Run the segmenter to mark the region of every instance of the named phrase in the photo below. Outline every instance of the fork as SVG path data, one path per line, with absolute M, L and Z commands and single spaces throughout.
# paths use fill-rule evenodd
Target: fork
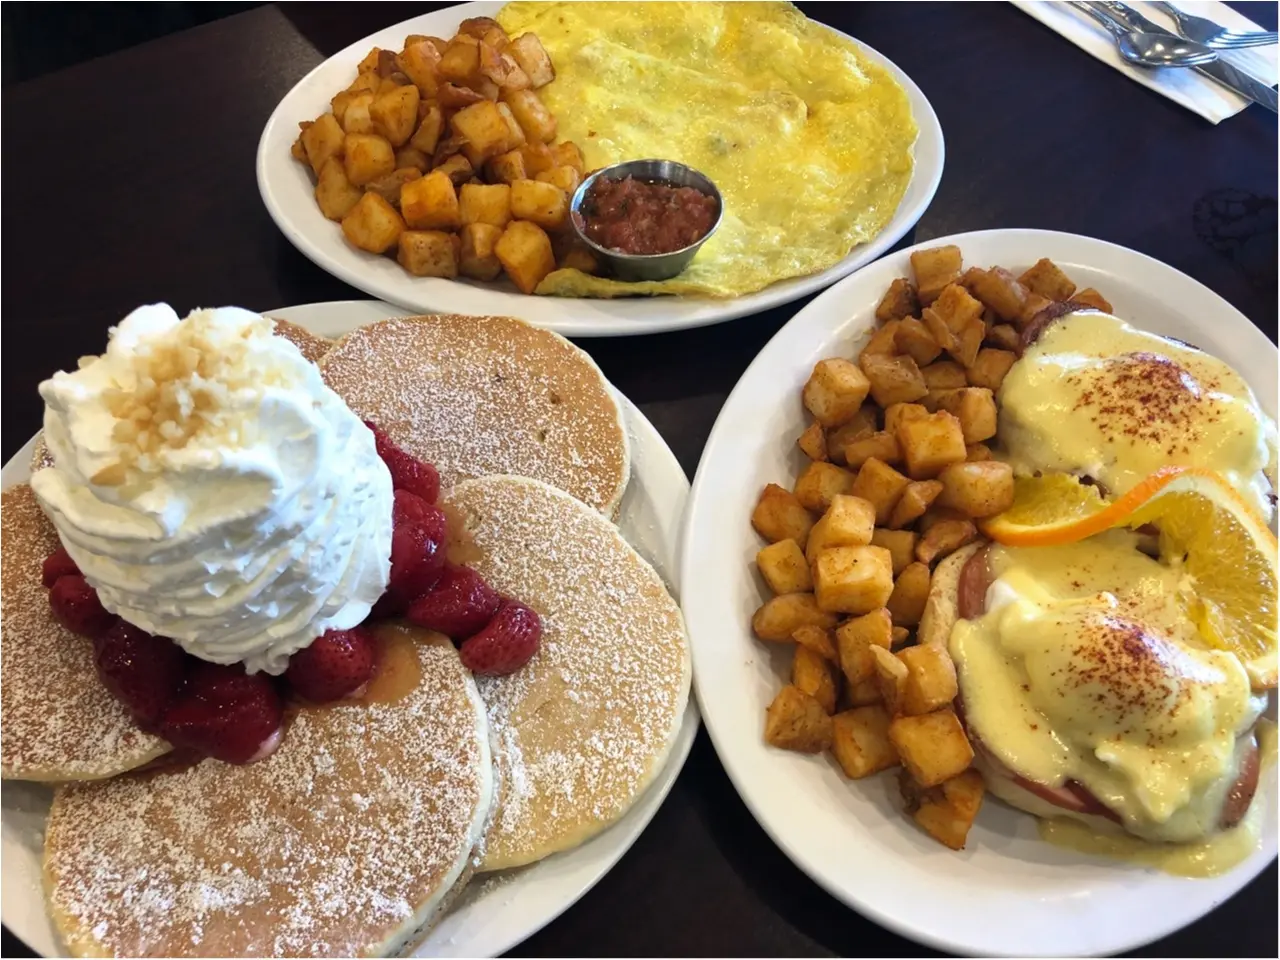
M 1156 6 L 1174 20 L 1178 31 L 1187 39 L 1218 49 L 1234 49 L 1275 44 L 1280 38 L 1275 31 L 1238 31 L 1226 28 L 1209 19 L 1185 13 L 1171 3 L 1165 2 L 1153 2 Z

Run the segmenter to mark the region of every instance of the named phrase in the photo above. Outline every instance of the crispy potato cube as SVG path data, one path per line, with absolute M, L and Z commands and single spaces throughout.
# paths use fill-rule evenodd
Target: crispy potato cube
M 459 274 L 476 280 L 491 281 L 497 278 L 501 272 L 502 266 L 495 252 L 497 242 L 502 233 L 502 228 L 487 223 L 475 222 L 464 225 L 460 233 Z
M 416 85 L 396 86 L 398 87 L 378 96 L 369 107 L 370 114 L 375 130 L 395 147 L 400 147 L 408 142 L 418 125 L 418 106 L 420 94 Z
M 522 293 L 531 294 L 546 275 L 556 268 L 550 240 L 545 231 L 535 223 L 516 219 L 507 226 L 495 246 L 495 252 L 505 271 Z M 513 214 L 517 213 L 514 189 L 512 200 Z
M 329 220 L 341 221 L 362 197 L 364 191 L 348 182 L 342 160 L 337 157 L 330 157 L 321 169 L 315 189 L 315 197 L 322 214 Z
M 859 367 L 850 361 L 840 358 L 828 358 L 818 362 L 802 391 L 802 399 L 805 407 L 824 428 L 838 427 L 853 418 L 866 398 L 870 388 L 870 382 Z
M 791 680 L 792 684 L 816 700 L 827 714 L 834 713 L 837 691 L 833 666 L 824 658 L 807 647 L 797 644 L 793 656 Z
M 463 225 L 474 223 L 485 223 L 500 228 L 505 227 L 512 219 L 510 198 L 511 188 L 506 184 L 497 184 L 491 185 L 466 183 L 462 185 L 458 192 L 460 218 Z
M 892 356 L 897 352 L 896 341 L 896 333 L 900 325 L 901 320 L 891 320 L 873 330 L 867 343 L 859 353 L 859 361 L 860 365 L 863 357 L 877 354 L 887 356 Z
M 956 246 L 948 245 L 913 252 L 910 257 L 920 303 L 928 306 L 940 295 L 943 289 L 959 277 L 962 264 L 961 250 Z
M 966 369 L 959 364 L 952 361 L 939 361 L 922 368 L 921 373 L 929 390 L 939 390 L 964 388 L 967 384 Z
M 558 166 L 553 155 L 552 150 L 548 145 L 539 141 L 532 141 L 524 144 L 520 149 L 523 159 L 527 178 L 537 179 L 539 174 L 552 170 Z
M 920 320 L 913 317 L 903 318 L 895 331 L 895 344 L 898 351 L 909 356 L 921 367 L 931 363 L 938 357 L 942 349 L 925 324 Z
M 885 431 L 896 434 L 897 426 L 900 421 L 905 418 L 916 418 L 929 416 L 929 411 L 921 405 L 913 403 L 896 403 L 885 409 Z
M 807 753 L 818 753 L 828 748 L 832 740 L 832 720 L 817 700 L 797 687 L 789 684 L 781 689 L 766 711 L 765 739 L 771 746 Z
M 845 462 L 844 447 L 849 441 L 867 436 L 877 431 L 877 408 L 870 404 L 864 404 L 850 420 L 839 427 L 826 431 L 826 438 L 828 459 L 837 462 Z
M 876 705 L 881 703 L 879 687 L 874 678 L 869 678 L 856 684 L 845 684 L 837 703 L 838 709 L 851 709 L 864 706 Z
M 892 561 L 892 573 L 895 578 L 914 560 L 914 551 L 917 535 L 914 531 L 876 528 L 872 536 L 871 543 L 889 550 Z
M 992 389 L 977 387 L 967 387 L 953 390 L 940 400 L 939 408 L 953 415 L 959 420 L 965 444 L 977 443 L 995 436 L 997 429 L 997 411 Z
M 903 713 L 910 715 L 923 715 L 947 706 L 954 700 L 958 692 L 957 676 L 954 663 L 946 648 L 940 645 L 928 644 L 906 648 L 895 654 L 907 667 L 908 673 L 905 692 L 902 703 Z M 923 575 L 929 576 L 926 567 Z
M 498 102 L 497 108 L 502 115 L 508 129 L 508 136 L 502 152 L 507 152 L 508 149 L 517 149 L 528 143 L 523 131 L 507 103 Z
M 805 549 L 807 558 L 812 565 L 820 552 L 831 547 L 864 545 L 870 542 L 875 522 L 874 506 L 861 498 L 845 495 L 836 495 L 827 510 L 810 531 Z
M 833 664 L 839 665 L 839 658 L 831 630 L 811 625 L 807 625 L 797 628 L 793 633 L 792 638 L 797 644 L 806 647 Z
M 833 716 L 833 733 L 832 752 L 846 776 L 852 779 L 859 779 L 898 765 L 899 761 L 896 751 L 888 737 L 891 716 L 881 705 L 871 705 L 845 711 Z
M 886 609 L 880 608 L 863 615 L 846 620 L 834 631 L 839 663 L 849 685 L 855 685 L 868 680 L 874 681 L 875 669 L 871 648 L 880 647 L 886 650 L 890 648 L 892 627 L 890 615 Z M 878 689 L 875 696 L 871 702 L 879 702 Z
M 560 269 L 575 269 L 587 274 L 595 275 L 599 273 L 600 267 L 599 259 L 592 251 L 581 245 L 574 245 L 567 248 L 557 261 Z
M 888 648 L 872 647 L 871 653 L 873 661 L 874 675 L 882 700 L 888 712 L 895 716 L 900 713 L 905 691 L 908 672 L 906 667 Z
M 990 448 L 985 443 L 966 444 L 966 462 L 978 462 L 992 460 L 994 456 Z
M 390 173 L 376 179 L 365 185 L 365 191 L 377 193 L 398 209 L 400 205 L 400 194 L 404 184 L 420 178 L 423 174 L 414 167 L 394 170 Z
M 1112 305 L 1100 292 L 1093 288 L 1087 288 L 1075 293 L 1071 299 L 1078 303 L 1082 303 L 1105 313 L 1114 313 Z
M 888 464 L 873 457 L 864 461 L 853 481 L 850 493 L 871 503 L 875 510 L 876 523 L 882 525 L 887 522 L 898 499 L 905 488 L 911 481 Z
M 935 503 L 919 519 L 916 525 L 918 532 L 922 535 L 934 526 L 943 521 L 963 521 L 968 519 L 962 514 L 952 509 L 943 507 Z
M 1020 320 L 1029 291 L 1008 271 L 997 266 L 989 270 L 971 269 L 965 273 L 965 284 L 976 298 L 993 311 L 1002 320 L 1008 322 Z
M 896 403 L 912 402 L 926 395 L 928 388 L 918 367 L 913 359 L 907 355 L 889 356 L 874 354 L 868 355 L 864 353 L 860 361 L 860 367 L 870 385 L 870 392 L 875 402 L 884 408 Z
M 947 708 L 919 716 L 895 716 L 890 726 L 889 737 L 896 748 L 904 766 L 920 786 L 932 787 L 960 774 L 970 766 L 974 755 L 972 747 L 954 711 Z M 908 669 L 894 656 L 906 675 Z
M 462 33 L 454 37 L 443 52 L 437 67 L 440 76 L 456 84 L 467 86 L 479 76 L 480 46 L 479 39 Z
M 391 143 L 382 137 L 374 134 L 351 134 L 346 137 L 344 162 L 347 179 L 354 185 L 362 186 L 380 177 L 390 173 L 395 169 L 395 155 Z
M 569 206 L 569 195 L 552 184 L 524 178 L 511 183 L 511 211 L 514 218 L 532 222 L 547 230 L 554 230 L 564 226 L 567 221 Z
M 455 188 L 471 180 L 474 173 L 473 167 L 464 155 L 459 154 L 450 157 L 436 167 L 434 172 L 445 174 L 455 186 Z
M 454 136 L 466 139 L 462 151 L 474 168 L 490 158 L 514 148 L 510 143 L 511 131 L 503 114 L 493 101 L 483 100 L 457 111 L 449 120 L 449 127 Z
M 869 459 L 873 457 L 890 464 L 902 463 L 902 452 L 897 436 L 887 431 L 878 431 L 847 442 L 843 449 L 844 460 L 850 468 L 858 469 Z
M 752 513 L 751 524 L 760 535 L 772 543 L 791 538 L 804 549 L 816 519 L 799 501 L 794 494 L 779 485 L 770 483 L 764 488 Z
M 496 99 L 496 86 L 494 97 L 486 97 L 484 93 L 470 87 L 458 85 L 451 81 L 446 81 L 441 83 L 437 93 L 437 100 L 442 109 L 447 113 L 459 110 L 487 99 Z
M 509 51 L 524 72 L 528 75 L 532 88 L 539 88 L 551 82 L 555 77 L 555 70 L 550 57 L 536 34 L 526 33 L 511 40 Z
M 1034 293 L 1054 301 L 1069 300 L 1077 287 L 1057 265 L 1047 258 L 1042 258 L 1018 278 L 1020 283 Z
M 886 604 L 895 625 L 911 628 L 918 625 L 929 594 L 931 576 L 929 568 L 926 564 L 916 562 L 908 565 L 897 576 L 892 594 Z
M 453 182 L 438 168 L 425 176 L 405 184 L 401 189 L 401 211 L 409 228 L 416 230 L 456 229 L 461 226 L 458 197 Z
M 941 410 L 926 417 L 900 421 L 897 428 L 897 435 L 906 463 L 908 476 L 915 480 L 935 478 L 948 464 L 962 462 L 965 457 L 965 444 L 961 424 L 954 415 Z
M 305 148 L 302 141 L 301 133 L 311 125 L 311 121 L 305 121 L 300 123 L 300 133 L 291 146 L 291 156 L 296 160 L 303 163 L 309 164 Z
M 439 144 L 444 125 L 444 119 L 443 112 L 438 104 L 431 102 L 419 123 L 417 129 L 411 137 L 409 142 L 411 146 L 421 151 L 429 157 L 433 156 Z
M 505 101 L 528 140 L 549 143 L 554 139 L 557 131 L 557 122 L 555 117 L 545 106 L 536 92 L 531 89 L 509 91 L 503 95 Z
M 916 545 L 916 559 L 922 563 L 930 565 L 977 538 L 976 526 L 969 520 L 948 518 L 938 520 L 930 525 Z
M 949 327 L 943 317 L 937 313 L 931 307 L 923 309 L 922 316 L 922 323 L 930 337 L 940 348 L 954 356 L 960 349 L 960 342 L 956 332 Z
M 934 314 L 942 320 L 952 332 L 958 335 L 973 320 L 982 318 L 983 305 L 958 283 L 952 283 L 943 289 L 930 308 Z
M 762 548 L 757 554 L 757 567 L 774 594 L 801 593 L 811 592 L 813 588 L 809 565 L 804 553 L 794 539 L 785 539 Z
M 514 58 L 506 49 L 496 49 L 487 43 L 482 43 L 482 50 L 480 70 L 482 74 L 498 86 L 500 93 L 528 89 L 531 85 L 531 80 Z
M 797 444 L 803 453 L 812 460 L 819 461 L 828 461 L 827 445 L 825 432 L 820 424 L 815 421 L 806 428 L 797 440 Z
M 955 463 L 946 467 L 939 476 L 943 489 L 938 499 L 939 504 L 972 518 L 982 518 L 995 515 L 1011 507 L 1014 499 L 1014 481 L 1012 468 L 1009 464 L 995 460 Z
M 956 361 L 966 368 L 972 365 L 975 361 L 986 333 L 986 326 L 980 318 L 975 318 L 969 321 L 968 325 L 957 334 L 955 349 L 951 352 Z
M 394 245 L 405 228 L 405 224 L 399 213 L 386 200 L 376 193 L 365 193 L 341 221 L 343 233 L 350 243 L 360 249 L 377 254 L 383 253 Z
M 831 612 L 863 614 L 885 605 L 893 589 L 891 556 L 886 549 L 868 545 L 830 547 L 817 554 L 812 566 L 815 594 L 819 608 Z
M 1037 294 L 1029 292 L 1021 313 L 1015 324 L 1020 328 L 1025 327 L 1034 320 L 1039 313 L 1048 308 L 1054 306 L 1054 302 Z
M 505 37 L 505 32 L 497 21 L 488 17 L 475 17 L 464 19 L 460 24 L 457 33 L 483 39 L 494 30 Z
M 969 382 L 973 387 L 984 388 L 994 393 L 999 390 L 1004 378 L 1017 358 L 1014 352 L 1002 349 L 982 348 L 978 353 L 974 362 L 968 367 L 967 374 Z
M 357 73 L 362 74 L 371 71 L 376 71 L 379 64 L 382 52 L 379 47 L 373 47 L 370 51 L 360 62 L 357 67 Z
M 829 463 L 820 461 L 813 461 L 805 468 L 797 479 L 794 492 L 800 503 L 808 509 L 820 513 L 825 511 L 830 505 L 835 496 L 849 493 L 855 480 L 855 475 L 849 471 Z
M 395 152 L 395 161 L 396 169 L 415 169 L 424 174 L 430 169 L 430 157 L 422 151 L 408 144 Z
M 901 318 L 914 316 L 918 311 L 920 306 L 915 287 L 908 278 L 897 278 L 892 282 L 876 308 L 875 317 L 878 322 L 882 323 Z
M 970 769 L 936 787 L 925 789 L 914 783 L 906 769 L 900 775 L 900 783 L 908 811 L 918 825 L 930 835 L 953 850 L 964 849 L 968 833 L 980 809 L 985 791 L 983 779 L 977 770 Z
M 581 148 L 575 143 L 571 141 L 564 141 L 551 147 L 551 153 L 556 166 L 571 166 L 581 174 L 585 174 L 585 160 Z
M 458 275 L 458 240 L 454 234 L 438 231 L 427 231 L 407 230 L 400 234 L 397 260 L 406 271 L 415 276 L 428 277 L 453 278 Z
M 1016 355 L 1021 351 L 1021 337 L 1017 329 L 1009 324 L 998 324 L 989 329 L 987 335 L 987 340 L 1000 350 L 1010 352 Z
M 422 98 L 435 98 L 441 81 L 439 70 L 441 54 L 429 40 L 406 45 L 399 57 L 400 68 L 417 88 Z
M 519 180 L 528 179 L 525 167 L 523 154 L 520 149 L 515 149 L 491 159 L 486 166 L 487 178 L 492 181 L 511 184 Z
M 314 173 L 318 176 L 326 161 L 332 157 L 342 155 L 345 149 L 349 149 L 345 142 L 346 134 L 332 113 L 326 113 L 319 117 L 302 131 L 300 136 L 305 153 Z
M 378 75 L 376 67 L 358 71 L 356 78 L 348 88 L 348 92 L 376 92 L 380 87 L 382 78 Z
M 763 640 L 775 642 L 791 641 L 796 630 L 805 626 L 814 626 L 826 629 L 834 628 L 837 618 L 833 613 L 819 609 L 813 593 L 790 593 L 773 597 L 761 606 L 753 615 L 752 628 L 757 637 Z
M 582 176 L 575 168 L 566 166 L 556 166 L 535 175 L 534 179 L 551 184 L 563 190 L 570 196 L 576 191 L 581 182 Z
M 910 639 L 911 631 L 905 627 L 896 625 L 892 627 L 891 635 L 892 647 L 896 649 L 906 643 Z
M 925 480 L 923 481 L 914 481 L 905 488 L 889 519 L 888 526 L 895 529 L 904 527 L 921 517 L 942 491 L 942 483 L 937 480 Z

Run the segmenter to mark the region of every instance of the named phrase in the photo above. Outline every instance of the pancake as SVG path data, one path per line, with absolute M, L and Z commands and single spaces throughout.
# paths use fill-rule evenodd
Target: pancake
M 324 379 L 358 415 L 377 424 L 410 454 L 436 464 L 444 490 L 464 479 L 494 474 L 515 474 L 541 480 L 567 492 L 605 514 L 612 515 L 621 501 L 630 470 L 628 440 L 619 403 L 592 359 L 561 336 L 512 318 L 435 315 L 382 321 L 351 331 L 326 355 L 321 366 Z
M 544 623 L 540 652 L 524 667 L 509 676 L 476 678 L 488 711 L 501 797 L 484 843 L 480 870 L 489 871 L 527 864 L 584 842 L 620 818 L 663 768 L 683 717 L 690 688 L 690 656 L 681 612 L 657 574 L 599 514 L 564 493 L 531 479 L 495 476 L 463 482 L 446 496 L 466 531 L 458 537 L 469 562 L 496 590 L 520 599 L 538 611 Z
M 190 766 L 58 789 L 45 834 L 45 879 L 49 912 L 72 953 L 79 955 L 340 956 L 393 954 L 417 942 L 464 884 L 491 808 L 493 780 L 485 713 L 474 683 L 450 642 L 439 634 L 382 626 L 385 691 L 401 693 L 400 699 L 302 710 L 294 716 L 278 751 L 261 762 L 238 767 L 209 760 Z M 416 665 L 418 682 L 396 692 L 399 678 L 412 677 Z
M 306 359 L 318 364 L 323 357 L 333 345 L 334 341 L 328 338 L 315 334 L 303 327 L 285 320 L 271 318 L 275 334 L 295 344 Z
M 4 490 L 0 518 L 4 557 L 0 572 L 0 707 L 4 735 L 0 740 L 0 777 L 48 782 L 107 778 L 143 765 L 172 749 L 166 741 L 141 731 L 121 704 L 104 688 L 96 673 L 91 642 L 66 630 L 52 617 L 46 588 L 41 583 L 41 564 L 59 545 L 58 536 L 26 483 Z

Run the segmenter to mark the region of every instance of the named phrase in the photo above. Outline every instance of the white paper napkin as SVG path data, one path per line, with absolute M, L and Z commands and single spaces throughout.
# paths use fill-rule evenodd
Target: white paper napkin
M 1113 39 L 1098 22 L 1066 3 L 1041 0 L 1011 0 L 1016 6 L 1096 58 L 1216 124 L 1246 108 L 1252 101 L 1233 93 L 1218 83 L 1187 68 L 1143 68 L 1129 64 L 1120 57 Z M 1270 86 L 1277 83 L 1277 46 L 1273 45 L 1242 50 L 1218 52 L 1223 60 Z M 1185 12 L 1210 19 L 1226 27 L 1239 30 L 1259 30 L 1259 26 L 1223 3 L 1212 0 L 1200 2 L 1180 2 L 1175 5 Z M 1133 2 L 1129 4 L 1149 19 L 1173 32 L 1173 21 L 1151 3 Z

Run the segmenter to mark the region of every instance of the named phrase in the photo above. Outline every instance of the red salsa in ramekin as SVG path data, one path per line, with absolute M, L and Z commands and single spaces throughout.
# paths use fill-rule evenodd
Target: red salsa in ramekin
M 591 185 L 584 197 L 579 211 L 580 227 L 589 239 L 603 248 L 630 255 L 651 255 L 669 253 L 695 244 L 709 233 L 718 218 L 718 200 L 692 187 L 643 180 L 628 176 L 620 179 L 599 178 Z

